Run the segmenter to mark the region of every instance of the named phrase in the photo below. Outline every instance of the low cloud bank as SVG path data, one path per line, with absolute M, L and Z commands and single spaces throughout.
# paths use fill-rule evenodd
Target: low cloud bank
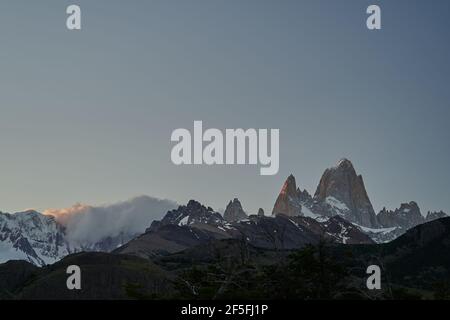
M 69 208 L 44 210 L 44 214 L 54 216 L 59 223 L 66 227 L 66 233 L 68 240 L 75 244 L 84 244 L 95 243 L 107 237 L 114 237 L 122 235 L 131 236 L 143 233 L 153 220 L 161 219 L 167 211 L 172 210 L 178 206 L 174 201 L 159 199 L 147 196 L 141 196 L 126 201 L 110 205 L 100 206 L 90 206 L 81 204 L 77 204 Z

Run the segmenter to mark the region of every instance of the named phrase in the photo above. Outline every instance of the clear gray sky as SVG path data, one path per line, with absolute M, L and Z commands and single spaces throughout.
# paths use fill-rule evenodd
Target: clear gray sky
M 223 208 L 231 198 L 238 196 L 247 210 L 254 213 L 260 206 L 269 212 L 285 178 L 293 172 L 299 185 L 313 193 L 324 169 L 335 164 L 342 157 L 348 157 L 363 176 L 375 209 L 397 207 L 401 202 L 416 200 L 423 210 L 450 210 L 450 153 L 449 149 L 450 91 L 450 2 L 446 0 L 346 1 L 255 0 L 125 1 L 0 0 L 0 211 L 15 211 L 31 207 L 41 210 L 51 207 L 65 207 L 77 202 L 92 204 L 110 203 L 142 194 L 172 199 L 182 204 L 192 198 L 216 208 Z M 170 160 L 170 133 L 177 128 L 192 128 L 194 120 L 203 120 L 204 126 L 216 128 L 280 128 L 280 172 L 274 176 L 260 176 L 258 167 L 203 167 L 174 166 Z M 74 2 L 82 7 L 82 31 L 73 33 L 65 28 L 65 8 Z M 365 9 L 371 3 L 382 7 L 382 31 L 370 32 L 365 27 Z

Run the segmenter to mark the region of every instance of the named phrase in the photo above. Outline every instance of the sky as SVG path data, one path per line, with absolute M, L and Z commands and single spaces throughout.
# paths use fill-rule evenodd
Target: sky
M 364 179 L 367 191 L 376 211 L 385 206 L 392 209 L 407 201 L 415 200 L 423 210 L 450 210 L 449 130 L 450 110 L 450 41 L 450 2 L 446 0 L 347 1 L 201 0 L 122 1 L 0 0 L 0 211 L 11 212 L 32 208 L 40 210 L 70 206 L 78 202 L 94 205 L 112 203 L 144 194 L 183 203 L 195 199 L 216 209 L 224 208 L 230 199 L 238 196 L 247 212 L 255 213 L 260 206 L 269 213 L 284 181 L 291 172 L 301 188 L 313 193 L 325 168 L 332 166 L 342 157 L 349 158 Z M 258 166 L 174 166 L 170 159 L 172 130 L 179 128 L 192 130 L 194 120 L 202 120 L 205 128 L 278 128 L 280 132 L 280 170 L 276 176 L 260 176 Z M 370 32 L 366 27 L 366 7 L 377 3 L 382 9 L 382 30 Z M 66 30 L 66 6 L 78 4 L 82 11 L 82 31 Z

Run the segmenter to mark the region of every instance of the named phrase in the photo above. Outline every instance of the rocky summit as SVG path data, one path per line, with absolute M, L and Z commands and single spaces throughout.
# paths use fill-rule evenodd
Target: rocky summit
M 437 212 L 428 212 L 426 217 L 423 216 L 419 207 L 417 203 L 413 201 L 407 203 L 402 203 L 398 209 L 392 210 L 388 210 L 385 208 L 382 209 L 377 216 L 378 221 L 381 227 L 390 228 L 394 227 L 401 228 L 407 230 L 421 224 L 445 217 L 447 217 L 447 214 L 441 211 Z
M 347 159 L 342 159 L 333 167 L 325 170 L 313 198 L 306 190 L 301 191 L 297 186 L 295 178 L 292 174 L 286 179 L 275 202 L 272 215 L 284 215 L 289 217 L 304 216 L 320 221 L 331 217 L 338 216 L 355 225 L 377 242 L 388 242 L 402 235 L 409 229 L 420 224 L 448 216 L 443 212 L 429 212 L 425 218 L 422 214 L 416 202 L 402 203 L 399 209 L 391 210 L 384 209 L 376 216 L 365 188 L 362 176 L 357 174 L 351 161 Z
M 433 212 L 427 211 L 426 221 L 431 221 L 436 220 L 442 218 L 448 217 L 448 215 L 444 212 L 443 211 Z
M 400 227 L 408 229 L 425 222 L 425 219 L 422 215 L 419 207 L 416 202 L 412 201 L 408 203 L 402 203 L 398 209 L 392 210 L 388 210 L 384 208 L 379 212 L 378 217 L 379 224 L 383 227 Z
M 168 212 L 161 221 L 154 220 L 150 228 L 158 228 L 164 225 L 176 225 L 183 226 L 181 225 L 204 224 L 219 225 L 223 222 L 223 218 L 220 213 L 216 212 L 210 207 L 206 207 L 194 200 L 190 200 L 186 206 L 180 206 L 176 209 Z
M 348 221 L 361 226 L 373 228 L 378 226 L 377 218 L 364 186 L 363 180 L 361 175 L 357 175 L 352 163 L 348 159 L 343 159 L 334 167 L 325 170 L 313 198 L 306 190 L 302 191 L 297 187 L 294 175 L 290 175 L 285 182 L 277 198 L 272 212 L 274 215 L 281 214 L 289 216 L 307 216 L 315 218 L 319 216 L 331 217 L 337 215 L 341 216 Z
M 240 202 L 237 198 L 234 198 L 233 201 L 229 202 L 224 213 L 224 219 L 229 222 L 235 222 L 249 218 L 245 212 L 246 211 L 244 211 Z
M 262 299 L 323 299 L 323 288 L 317 288 L 316 282 L 325 272 L 332 275 L 326 289 L 328 299 L 354 299 L 388 300 L 411 299 L 448 299 L 447 283 L 450 276 L 450 218 L 442 218 L 435 221 L 416 226 L 394 241 L 384 244 L 368 244 L 360 246 L 321 243 L 294 251 L 257 247 L 241 239 L 228 239 L 200 242 L 179 252 L 138 258 L 136 252 L 143 256 L 143 251 L 106 253 L 84 252 L 70 255 L 50 266 L 39 268 L 25 261 L 11 261 L 0 265 L 0 299 L 48 300 L 77 299 L 87 300 L 94 299 L 177 299 Z M 315 235 L 301 223 L 306 222 L 311 218 L 279 216 L 263 218 L 260 229 L 252 228 L 249 222 L 247 228 L 257 232 L 248 235 L 259 239 L 255 244 L 264 239 L 264 229 L 276 227 L 277 233 L 270 233 L 275 243 L 281 247 L 295 246 L 304 241 L 315 241 Z M 388 284 L 379 290 L 360 290 L 367 280 L 366 266 L 374 263 L 383 265 L 383 272 L 389 274 Z M 70 265 L 78 265 L 83 271 L 83 283 L 88 284 L 81 290 L 68 290 L 63 285 L 67 279 L 66 269 Z M 344 219 L 337 215 L 326 229 L 330 231 L 340 224 L 347 225 Z M 302 238 L 282 238 L 281 234 L 294 232 L 303 227 Z M 228 277 L 234 279 L 223 286 L 217 286 L 218 280 Z M 185 240 L 191 231 L 189 226 L 173 226 L 186 231 Z M 350 226 L 351 230 L 346 228 L 345 233 L 349 235 L 354 232 L 358 232 L 358 228 Z M 321 228 L 316 221 L 310 229 Z
M 284 184 L 276 200 L 272 213 L 273 215 L 282 214 L 288 216 L 296 216 L 301 215 L 301 210 L 302 208 L 298 193 L 297 193 L 295 177 L 291 174 L 287 179 Z
M 181 206 L 175 210 L 169 211 L 161 221 L 154 221 L 144 234 L 136 238 L 114 251 L 115 253 L 135 255 L 146 258 L 175 253 L 189 248 L 215 240 L 234 239 L 243 241 L 258 248 L 282 250 L 300 248 L 308 244 L 317 244 L 322 238 L 333 243 L 356 244 L 369 244 L 374 242 L 368 236 L 357 227 L 340 217 L 323 217 L 319 219 L 313 219 L 309 217 L 297 216 L 289 216 L 282 214 L 268 217 L 261 215 L 251 215 L 246 219 L 230 222 L 224 219 L 215 211 L 195 201 L 191 200 L 186 206 Z
M 313 199 L 323 204 L 329 210 L 334 212 L 349 221 L 362 226 L 374 228 L 378 226 L 376 215 L 368 196 L 365 188 L 362 176 L 357 174 L 351 162 L 347 159 L 342 159 L 336 166 L 325 170 L 320 180 Z
M 264 211 L 261 207 L 260 209 L 259 207 L 257 215 L 260 217 L 264 217 L 265 215 Z
M 175 204 L 164 210 L 167 214 L 160 220 L 148 221 L 149 227 L 142 233 L 122 232 L 104 232 L 101 237 L 81 239 L 74 239 L 68 232 L 69 228 L 53 217 L 31 210 L 14 214 L 0 213 L 0 263 L 10 260 L 24 260 L 41 267 L 58 261 L 68 254 L 83 251 L 95 251 L 128 253 L 147 258 L 151 256 L 174 253 L 212 241 L 230 240 L 242 240 L 257 248 L 276 249 L 294 249 L 326 239 L 334 243 L 353 244 L 370 243 L 374 241 L 378 243 L 390 242 L 414 227 L 433 220 L 448 216 L 443 212 L 429 212 L 425 217 L 416 202 L 402 203 L 399 208 L 392 210 L 383 209 L 376 215 L 364 186 L 362 176 L 357 174 L 351 162 L 347 159 L 343 159 L 335 166 L 324 171 L 314 196 L 297 186 L 295 177 L 291 174 L 283 184 L 281 190 L 276 199 L 271 216 L 266 216 L 261 207 L 256 214 L 247 215 L 237 197 L 229 202 L 223 215 L 197 201 L 192 200 L 174 210 Z

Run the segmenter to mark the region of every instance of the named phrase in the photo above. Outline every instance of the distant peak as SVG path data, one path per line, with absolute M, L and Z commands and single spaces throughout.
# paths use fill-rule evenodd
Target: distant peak
M 407 203 L 401 203 L 400 208 L 401 209 L 406 209 L 404 208 L 411 209 L 415 209 L 420 210 L 418 205 L 415 201 L 411 201 Z
M 258 211 L 257 215 L 261 217 L 264 217 L 265 214 L 263 209 L 261 208 L 259 208 Z
M 293 174 L 290 174 L 287 179 L 286 178 L 285 184 L 293 185 L 296 186 L 296 182 L 295 178 Z
M 195 200 L 190 199 L 192 200 L 189 200 L 188 205 L 187 203 L 187 207 L 195 207 L 195 208 L 203 206 L 197 201 Z
M 320 180 L 314 196 L 315 201 L 328 203 L 332 207 L 332 211 L 342 215 L 348 220 L 363 226 L 370 227 L 377 227 L 376 216 L 365 188 L 362 176 L 358 176 L 351 161 L 346 158 L 342 158 L 334 167 L 325 170 Z M 333 202 L 332 198 L 337 199 L 340 203 L 338 207 L 331 203 L 329 201 Z
M 294 195 L 296 191 L 297 187 L 296 186 L 296 182 L 295 178 L 291 173 L 286 180 L 282 188 L 281 193 L 283 194 Z
M 234 198 L 233 200 L 230 200 L 227 206 L 227 207 L 230 206 L 236 205 L 241 206 L 241 204 L 238 198 Z
M 336 166 L 338 168 L 349 168 L 349 167 L 353 168 L 353 164 L 352 163 L 349 159 L 345 158 L 341 158 L 338 162 Z
M 39 216 L 42 214 L 37 211 L 33 209 L 27 209 L 21 212 L 15 213 L 18 214 L 34 216 Z
M 301 214 L 301 206 L 298 202 L 298 197 L 299 195 L 297 191 L 296 182 L 295 178 L 291 173 L 284 183 L 275 203 L 274 207 L 272 211 L 272 215 L 283 214 L 289 216 L 296 216 Z
M 243 209 L 241 204 L 237 197 L 232 200 L 234 201 L 230 201 L 226 208 L 225 212 L 224 213 L 224 219 L 229 222 L 234 222 L 248 218 L 247 217 L 247 215 Z

